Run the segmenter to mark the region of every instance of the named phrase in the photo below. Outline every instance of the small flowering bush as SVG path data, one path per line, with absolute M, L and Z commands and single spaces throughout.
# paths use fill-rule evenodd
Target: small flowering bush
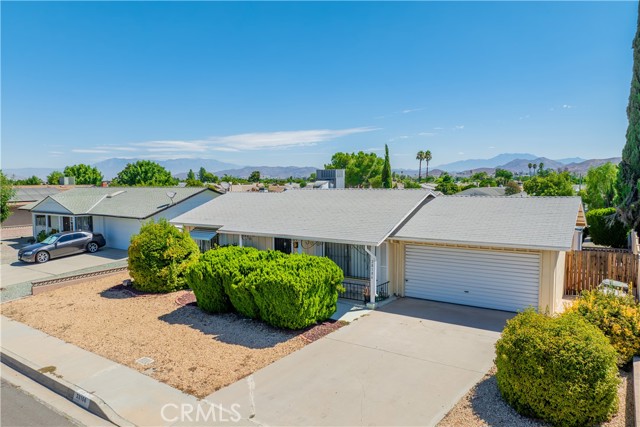
M 618 364 L 622 365 L 630 361 L 634 355 L 640 355 L 640 306 L 632 295 L 620 296 L 600 290 L 584 292 L 567 311 L 571 313 L 577 313 L 583 317 L 590 323 L 598 327 L 608 338 L 618 354 Z

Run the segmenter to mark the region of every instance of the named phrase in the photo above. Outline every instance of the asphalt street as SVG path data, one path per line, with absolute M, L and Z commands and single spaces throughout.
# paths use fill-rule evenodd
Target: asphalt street
M 2 379 L 0 390 L 0 424 L 4 427 L 75 427 L 78 426 L 70 420 L 39 401 L 34 397 L 21 389 L 9 383 Z

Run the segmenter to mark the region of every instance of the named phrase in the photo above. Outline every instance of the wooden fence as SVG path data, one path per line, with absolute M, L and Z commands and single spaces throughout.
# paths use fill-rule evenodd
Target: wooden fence
M 629 251 L 613 249 L 585 249 L 581 251 L 570 251 L 566 253 L 565 278 L 565 295 L 578 295 L 584 290 L 590 290 L 596 288 L 605 278 L 633 284 L 636 289 L 639 272 L 638 256 Z

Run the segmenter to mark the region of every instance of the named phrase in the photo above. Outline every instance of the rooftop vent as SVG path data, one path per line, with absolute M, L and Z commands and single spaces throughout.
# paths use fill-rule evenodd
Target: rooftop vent
M 117 191 L 108 195 L 107 194 L 107 198 L 112 198 L 117 196 L 121 194 L 126 192 L 126 190 L 121 190 Z

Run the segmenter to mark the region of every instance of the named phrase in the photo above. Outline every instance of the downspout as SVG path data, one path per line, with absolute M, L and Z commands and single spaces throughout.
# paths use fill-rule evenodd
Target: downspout
M 371 245 L 371 251 L 368 246 L 364 246 L 365 251 L 369 254 L 370 258 L 370 293 L 369 291 L 370 299 L 370 303 L 375 305 L 376 291 L 377 261 L 375 253 L 375 246 Z
M 243 247 L 243 243 L 242 234 L 239 234 L 239 247 Z

